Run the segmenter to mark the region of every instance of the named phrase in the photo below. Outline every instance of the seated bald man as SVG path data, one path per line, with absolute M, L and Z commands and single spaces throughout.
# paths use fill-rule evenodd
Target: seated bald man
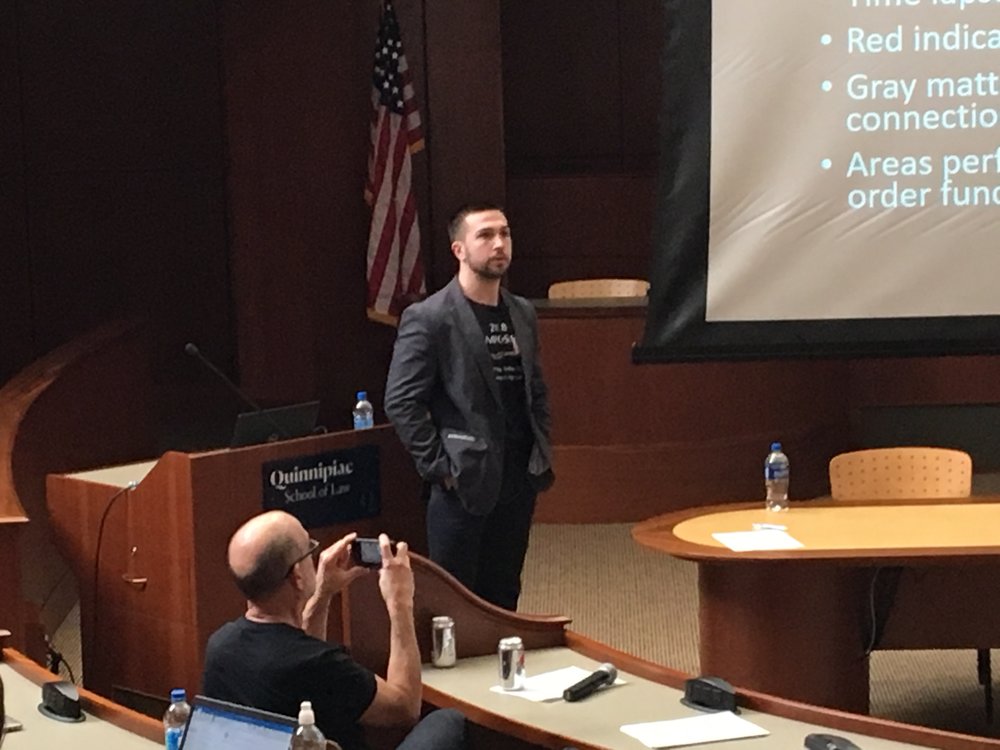
M 222 626 L 208 639 L 202 689 L 207 696 L 295 717 L 303 700 L 313 702 L 317 724 L 326 737 L 337 742 L 345 750 L 365 750 L 362 725 L 412 727 L 420 716 L 422 687 L 419 654 L 413 622 L 414 582 L 406 542 L 399 542 L 393 554 L 387 535 L 379 535 L 382 560 L 378 584 L 390 618 L 390 651 L 385 680 L 354 661 L 342 646 L 326 641 L 327 617 L 332 597 L 368 570 L 352 565 L 350 547 L 357 534 L 348 534 L 322 551 L 296 518 L 281 511 L 270 511 L 252 518 L 236 531 L 228 545 L 228 565 L 248 605 L 243 616 Z M 433 711 L 408 734 L 399 750 L 447 750 L 464 747 L 465 720 L 457 711 Z

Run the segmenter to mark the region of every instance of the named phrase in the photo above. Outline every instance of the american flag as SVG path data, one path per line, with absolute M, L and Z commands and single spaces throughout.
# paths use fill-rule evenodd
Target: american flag
M 420 297 L 426 291 L 423 265 L 420 255 L 420 238 L 416 206 L 411 183 L 411 154 L 420 151 L 424 146 L 421 124 L 408 67 L 403 51 L 399 26 L 391 2 L 385 2 L 376 42 L 373 77 L 371 139 L 365 197 L 372 210 L 367 257 L 367 305 L 369 318 L 394 324 L 406 303 Z

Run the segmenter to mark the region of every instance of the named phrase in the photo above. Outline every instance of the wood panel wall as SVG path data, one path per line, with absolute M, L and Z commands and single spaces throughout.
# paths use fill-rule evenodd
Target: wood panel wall
M 506 2 L 502 9 L 504 110 L 507 175 L 507 204 L 516 233 L 516 254 L 510 276 L 511 289 L 528 296 L 545 297 L 549 284 L 564 279 L 609 276 L 647 277 L 651 250 L 652 217 L 658 149 L 658 109 L 662 89 L 659 62 L 663 31 L 662 3 L 652 0 L 595 0 L 569 9 L 557 3 Z
M 141 314 L 155 324 L 159 370 L 170 369 L 185 338 L 194 335 L 223 353 L 230 348 L 220 78 L 215 5 L 196 2 L 149 3 L 0 1 L 0 239 L 4 247 L 3 299 L 5 319 L 0 377 L 8 376 L 39 354 L 112 318 Z
M 4 319 L 0 332 L 0 383 L 10 377 L 40 352 L 32 337 L 31 295 L 32 283 L 28 246 L 25 195 L 24 136 L 19 101 L 21 96 L 18 57 L 18 40 L 19 26 L 15 4 L 10 0 L 0 0 L 0 245 L 3 249 L 2 268 L 0 275 L 0 307 Z
M 326 372 L 336 361 L 340 376 L 331 378 L 365 387 L 361 362 L 372 345 L 385 354 L 385 336 L 362 344 L 360 334 L 366 330 L 364 284 L 367 210 L 362 198 L 367 156 L 370 81 L 364 72 L 370 63 L 378 7 L 370 3 L 299 3 L 293 6 L 263 2 L 226 2 L 222 22 L 232 243 L 232 276 L 239 347 L 239 369 L 248 392 L 265 400 L 303 401 L 319 393 Z M 347 387 L 333 396 L 345 404 L 355 388 Z
M 554 523 L 604 523 L 642 520 L 656 514 L 692 506 L 762 497 L 762 463 L 771 442 L 780 439 L 794 466 L 790 497 L 798 500 L 828 494 L 827 465 L 832 455 L 849 448 L 848 362 L 838 361 L 788 361 L 651 365 L 636 366 L 631 363 L 631 345 L 641 337 L 641 315 L 582 316 L 579 310 L 554 308 L 540 312 L 539 334 L 553 417 L 553 447 L 556 482 L 539 500 L 536 521 Z
M 360 198 L 367 157 L 370 67 L 380 0 L 312 0 L 287 7 L 263 0 L 149 3 L 0 0 L 0 245 L 5 249 L 0 284 L 4 323 L 0 328 L 0 380 L 56 345 L 111 318 L 139 315 L 149 320 L 153 375 L 172 392 L 159 406 L 181 434 L 202 419 L 230 422 L 203 404 L 218 402 L 234 413 L 238 402 L 180 351 L 192 339 L 260 401 L 278 404 L 317 396 L 324 404 L 323 419 L 331 429 L 347 426 L 355 390 L 367 389 L 378 409 L 394 331 L 365 320 L 363 276 L 369 211 Z M 646 275 L 655 175 L 661 17 L 658 0 L 592 0 L 574 7 L 523 0 L 398 0 L 397 7 L 424 121 L 428 149 L 414 159 L 432 290 L 446 283 L 454 268 L 443 227 L 447 216 L 462 200 L 485 197 L 505 202 L 516 227 L 513 291 L 542 297 L 551 281 L 572 276 Z M 968 370 L 952 359 L 856 364 L 849 383 L 860 403 L 996 401 L 994 362 Z

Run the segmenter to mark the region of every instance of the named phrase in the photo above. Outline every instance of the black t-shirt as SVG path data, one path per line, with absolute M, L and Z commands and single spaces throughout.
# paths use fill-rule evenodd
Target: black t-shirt
M 509 458 L 524 464 L 534 440 L 528 416 L 523 363 L 514 327 L 506 304 L 502 298 L 497 306 L 487 305 L 468 300 L 482 329 L 487 349 L 492 360 L 494 376 L 499 387 L 504 409 L 506 433 L 505 452 Z
M 353 660 L 343 647 L 316 639 L 300 629 L 281 623 L 257 623 L 242 617 L 224 625 L 210 637 L 206 649 L 203 690 L 206 696 L 297 718 L 301 701 L 312 701 L 317 725 L 327 738 L 336 741 L 346 750 L 362 750 L 366 747 L 358 720 L 374 699 L 377 687 L 374 674 Z

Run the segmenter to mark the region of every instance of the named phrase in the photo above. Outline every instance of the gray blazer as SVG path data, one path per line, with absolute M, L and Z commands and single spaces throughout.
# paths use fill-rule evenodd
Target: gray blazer
M 505 428 L 503 405 L 482 330 L 456 278 L 440 291 L 406 309 L 401 317 L 386 386 L 385 410 L 400 438 L 413 457 L 421 477 L 438 484 L 450 475 L 455 479 L 457 495 L 470 513 L 486 516 L 498 502 L 502 477 Z M 528 465 L 529 477 L 538 489 L 545 489 L 552 483 L 549 404 L 539 361 L 536 314 L 530 301 L 501 289 L 514 326 L 524 369 L 527 407 L 535 440 Z

